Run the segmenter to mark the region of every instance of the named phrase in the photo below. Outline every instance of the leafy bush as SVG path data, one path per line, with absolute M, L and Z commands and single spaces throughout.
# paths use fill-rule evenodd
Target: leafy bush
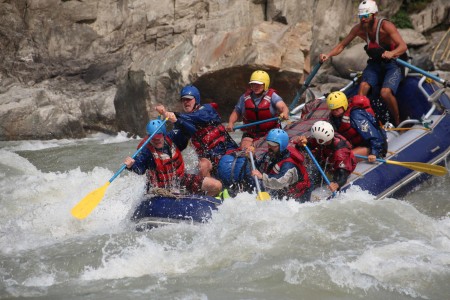
M 402 8 L 392 17 L 392 21 L 396 26 L 398 28 L 413 28 L 413 26 L 409 17 L 408 13 Z
M 411 21 L 409 17 L 410 14 L 418 13 L 419 12 L 426 8 L 427 5 L 433 1 L 434 0 L 408 0 L 404 1 L 400 9 L 392 18 L 393 23 L 399 28 L 413 28 Z

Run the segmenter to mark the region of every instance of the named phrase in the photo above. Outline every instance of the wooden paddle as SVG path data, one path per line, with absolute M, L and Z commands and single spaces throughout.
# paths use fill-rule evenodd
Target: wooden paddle
M 121 167 L 107 183 L 101 187 L 91 192 L 86 196 L 76 205 L 72 208 L 71 213 L 75 218 L 79 219 L 83 219 L 87 217 L 94 209 L 100 202 L 103 198 L 105 194 L 107 188 L 114 179 L 127 167 L 124 163 Z M 160 125 L 149 137 L 137 151 L 132 155 L 133 160 L 151 140 L 155 134 L 159 131 L 160 128 L 164 126 L 168 119 L 166 118 Z
M 376 160 L 379 162 L 405 167 L 411 169 L 415 171 L 426 173 L 432 175 L 439 176 L 443 176 L 447 174 L 448 170 L 444 167 L 436 165 L 426 163 L 416 162 L 402 162 L 390 160 L 386 160 L 377 158 Z M 368 158 L 367 156 L 357 155 L 355 155 L 355 157 L 367 160 Z
M 331 184 L 331 183 L 327 177 L 325 173 L 322 169 L 314 156 L 307 145 L 303 145 L 307 152 L 310 157 L 318 169 L 321 174 L 323 178 L 329 187 Z M 336 192 L 333 192 L 333 198 L 336 194 Z
M 259 180 L 256 175 L 255 177 L 255 181 L 257 192 L 258 193 L 257 200 L 266 201 L 264 200 L 269 200 L 271 199 L 269 194 L 266 192 L 262 192 L 259 184 Z M 252 167 L 252 171 L 256 169 L 253 157 L 253 153 L 249 151 L 249 155 Z

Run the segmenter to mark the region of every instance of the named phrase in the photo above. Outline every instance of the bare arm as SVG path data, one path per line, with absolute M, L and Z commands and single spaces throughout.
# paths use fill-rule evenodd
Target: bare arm
M 389 59 L 396 58 L 403 54 L 407 50 L 407 46 L 403 39 L 402 38 L 394 24 L 390 22 L 383 22 L 382 25 L 383 28 L 389 36 L 396 46 L 396 48 L 390 51 L 385 51 L 382 55 L 383 58 Z
M 289 109 L 287 105 L 286 105 L 284 101 L 280 101 L 276 103 L 276 107 L 279 113 L 280 117 L 284 120 L 290 119 L 289 118 Z
M 359 26 L 360 25 L 355 25 L 352 29 L 348 35 L 339 43 L 327 54 L 320 54 L 319 58 L 321 62 L 323 62 L 327 61 L 330 57 L 335 56 L 341 53 L 344 49 L 354 38 L 358 36 Z
M 226 128 L 228 132 L 229 131 L 231 132 L 233 131 L 234 123 L 239 119 L 239 115 L 237 111 L 234 109 L 231 114 L 229 118 L 228 124 Z

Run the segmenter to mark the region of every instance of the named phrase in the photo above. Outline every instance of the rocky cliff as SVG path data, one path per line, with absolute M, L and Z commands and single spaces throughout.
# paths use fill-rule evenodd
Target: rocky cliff
M 171 109 L 178 109 L 178 92 L 184 84 L 193 83 L 201 90 L 203 102 L 216 101 L 219 106 L 225 121 L 239 96 L 245 90 L 251 71 L 264 68 L 271 75 L 272 85 L 289 104 L 320 52 L 329 50 L 357 21 L 356 11 L 359 1 L 307 0 L 0 0 L 0 140 L 65 138 L 82 137 L 93 131 L 113 132 L 122 131 L 143 135 L 147 121 L 155 116 L 154 105 L 161 102 Z M 410 16 L 415 29 L 400 32 L 418 59 L 421 67 L 449 70 L 449 58 L 447 42 L 450 3 L 444 0 L 434 0 L 418 13 Z M 365 59 L 361 55 L 361 47 L 356 44 L 321 70 L 322 75 L 317 78 L 325 83 L 333 76 L 345 77 L 350 69 L 358 70 L 364 66 Z M 390 17 L 399 9 L 403 1 L 380 0 L 381 15 Z

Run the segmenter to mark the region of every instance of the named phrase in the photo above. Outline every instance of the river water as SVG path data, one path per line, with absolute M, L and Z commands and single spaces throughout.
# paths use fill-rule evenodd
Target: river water
M 143 193 L 145 178 L 125 171 L 109 186 L 103 200 L 88 218 L 80 221 L 71 216 L 70 211 L 86 194 L 104 185 L 120 167 L 124 157 L 133 154 L 139 141 L 122 134 L 115 136 L 99 134 L 79 140 L 0 142 L 0 299 L 266 299 L 450 299 L 450 176 L 434 178 L 423 184 L 403 199 L 376 200 L 369 194 L 355 188 L 333 200 L 302 204 L 291 201 L 255 201 L 255 194 L 242 194 L 225 202 L 206 225 L 177 224 L 137 233 L 129 219 Z M 190 170 L 195 167 L 193 150 L 189 149 L 184 152 Z

